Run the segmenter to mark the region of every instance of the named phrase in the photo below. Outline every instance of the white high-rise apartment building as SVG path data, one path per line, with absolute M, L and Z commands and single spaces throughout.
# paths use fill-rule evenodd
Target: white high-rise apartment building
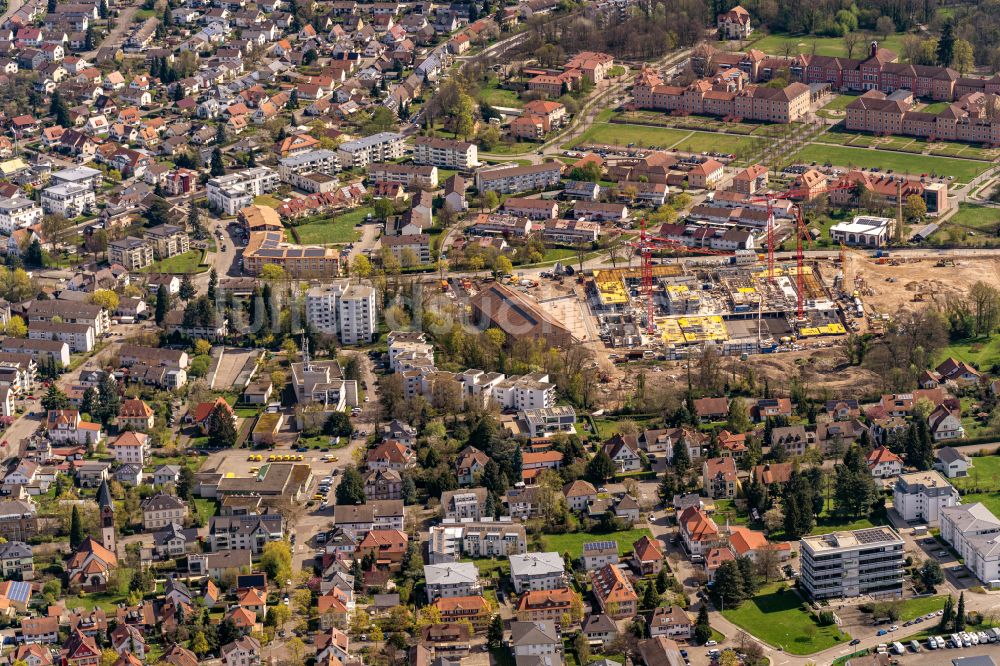
M 369 285 L 355 285 L 349 286 L 340 298 L 339 311 L 339 319 L 340 339 L 342 344 L 358 344 L 371 341 L 375 333 L 376 328 L 375 299 L 375 290 Z

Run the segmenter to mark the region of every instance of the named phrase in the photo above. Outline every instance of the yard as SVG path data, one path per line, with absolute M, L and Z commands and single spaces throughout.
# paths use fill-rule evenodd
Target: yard
M 776 583 L 764 587 L 757 596 L 742 603 L 739 608 L 723 610 L 723 615 L 729 620 L 758 638 L 791 654 L 804 655 L 827 649 L 851 638 L 834 626 L 820 627 L 805 608 L 802 600 L 796 592 L 785 588 L 785 583 Z
M 763 139 L 712 132 L 702 132 L 668 128 L 618 123 L 595 123 L 569 147 L 588 145 L 610 145 L 626 147 L 631 144 L 640 149 L 645 149 L 651 146 L 657 149 L 673 149 L 691 153 L 716 152 L 739 154 L 745 153 L 758 145 Z
M 202 250 L 191 250 L 187 252 L 155 262 L 141 271 L 148 273 L 187 274 L 200 273 L 208 270 L 209 266 L 203 263 L 204 253 Z
M 908 599 L 902 602 L 902 607 L 900 611 L 899 621 L 908 621 L 942 609 L 944 605 L 945 596 L 926 596 L 928 597 L 912 598 Z
M 947 222 L 978 230 L 983 229 L 993 230 L 1000 222 L 1000 209 L 963 203 L 961 203 L 958 210 Z
M 982 338 L 968 339 L 952 342 L 939 353 L 938 362 L 942 362 L 949 357 L 953 357 L 971 364 L 982 370 L 988 370 L 994 365 L 1000 362 L 1000 336 L 992 336 L 987 339 Z
M 1000 456 L 996 455 L 989 456 L 978 456 L 970 457 L 972 464 L 967 477 L 950 479 L 951 484 L 961 491 L 965 490 L 975 493 L 986 494 L 982 491 L 994 491 L 1000 494 Z M 973 502 L 963 499 L 963 503 L 971 503 Z M 1000 496 L 997 496 L 997 503 L 1000 504 Z
M 323 216 L 309 220 L 307 223 L 294 227 L 302 244 L 322 244 L 326 243 L 339 244 L 345 244 L 357 241 L 362 234 L 354 228 L 365 221 L 368 215 L 374 213 L 374 209 L 369 207 L 359 207 L 348 212 L 329 216 Z M 290 229 L 285 231 L 288 241 L 295 242 Z
M 794 158 L 796 162 L 826 164 L 843 167 L 876 168 L 914 175 L 928 174 L 935 175 L 952 175 L 958 183 L 967 183 L 980 174 L 990 168 L 990 164 L 984 162 L 928 156 L 897 154 L 893 152 L 825 145 L 813 143 L 804 147 Z
M 632 551 L 632 544 L 643 536 L 650 536 L 649 529 L 632 529 L 602 534 L 581 532 L 561 534 L 547 534 L 542 536 L 543 550 L 562 554 L 568 552 L 574 560 L 581 557 L 584 543 L 600 541 L 617 541 L 620 555 Z
M 788 54 L 811 54 L 815 51 L 815 55 L 839 57 L 847 57 L 848 53 L 842 38 L 834 37 L 819 37 L 807 35 L 794 36 L 774 34 L 763 37 L 752 44 L 752 48 L 760 50 L 769 55 L 786 55 L 786 49 Z M 898 53 L 902 52 L 903 33 L 888 36 L 885 40 L 879 39 L 879 45 Z M 867 44 L 863 42 L 854 50 L 852 56 L 857 59 L 864 59 L 867 55 Z
M 256 205 L 268 206 L 276 209 L 281 206 L 283 202 L 273 196 L 266 194 L 255 196 L 254 203 Z
M 520 108 L 524 105 L 516 91 L 504 89 L 499 87 L 499 82 L 495 77 L 491 77 L 487 84 L 482 87 L 478 94 L 479 101 L 494 107 Z

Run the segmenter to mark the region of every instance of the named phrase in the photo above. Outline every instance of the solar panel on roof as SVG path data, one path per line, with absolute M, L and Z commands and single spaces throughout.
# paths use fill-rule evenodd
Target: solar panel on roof
M 26 603 L 30 597 L 31 591 L 31 584 L 26 582 L 18 582 L 16 581 L 11 583 L 7 595 L 10 600 L 15 602 Z
M 613 548 L 617 549 L 617 542 L 613 541 L 601 541 L 599 542 L 593 542 L 584 544 L 584 550 L 601 550 Z
M 889 540 L 889 537 L 884 530 L 876 528 L 877 529 L 860 530 L 855 533 L 855 537 L 862 543 L 865 544 L 876 543 Z

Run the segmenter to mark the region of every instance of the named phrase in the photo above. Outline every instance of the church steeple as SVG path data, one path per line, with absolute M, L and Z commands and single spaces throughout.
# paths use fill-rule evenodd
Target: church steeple
M 114 515 L 114 504 L 107 481 L 103 480 L 99 488 L 97 495 L 97 501 L 100 511 L 102 545 L 113 553 L 117 554 Z

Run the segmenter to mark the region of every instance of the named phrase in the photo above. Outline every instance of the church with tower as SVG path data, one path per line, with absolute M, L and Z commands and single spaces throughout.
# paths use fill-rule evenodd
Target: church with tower
M 105 479 L 100 486 L 97 495 L 97 502 L 99 506 L 102 544 L 109 552 L 117 554 L 116 547 L 116 541 L 113 498 L 112 498 L 108 484 Z

